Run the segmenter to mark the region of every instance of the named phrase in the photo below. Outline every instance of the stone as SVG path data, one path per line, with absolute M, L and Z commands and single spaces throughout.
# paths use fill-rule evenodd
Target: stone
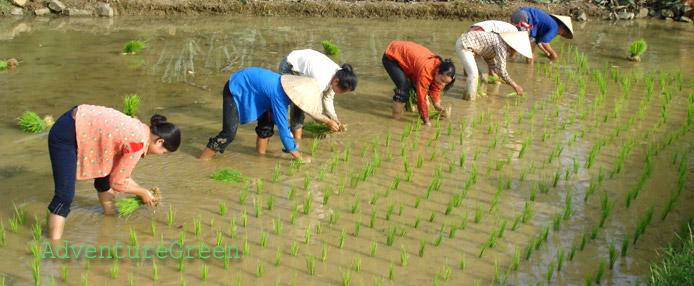
M 40 16 L 49 15 L 51 12 L 49 8 L 43 8 L 35 10 L 34 9 L 34 13 L 36 16 Z
M 685 16 L 681 16 L 678 20 L 680 22 L 684 22 L 688 23 L 693 21 L 689 18 Z
M 662 11 L 661 9 L 660 17 L 664 19 L 672 18 L 674 17 L 674 13 L 669 9 L 663 9 Z
M 660 15 L 660 11 L 658 10 L 659 11 L 654 10 L 650 10 L 648 14 L 651 17 L 657 17 L 655 16 Z
M 587 21 L 587 17 L 585 13 L 584 12 L 580 12 L 576 15 L 575 20 L 580 21 L 582 22 Z
M 26 4 L 27 0 L 12 0 L 12 3 L 17 6 L 22 7 L 24 7 Z
M 674 16 L 672 17 L 676 18 L 680 16 L 681 16 L 681 9 L 684 5 L 683 5 L 679 3 L 672 5 L 669 9 L 671 10 Z
M 634 13 L 630 12 L 626 12 L 625 10 L 622 10 L 618 12 L 617 15 L 620 20 L 630 20 L 634 19 L 635 16 Z
M 643 8 L 642 6 L 637 12 L 635 16 L 635 18 L 645 18 L 649 16 L 651 14 L 648 8 Z
M 92 12 L 87 10 L 83 10 L 71 8 L 67 8 L 62 11 L 63 15 L 74 17 L 75 16 L 91 16 L 92 14 Z
M 13 7 L 10 13 L 10 14 L 14 16 L 23 16 L 23 9 L 18 7 Z
M 95 13 L 97 16 L 104 17 L 113 17 L 114 15 L 113 7 L 112 9 L 109 4 L 100 4 L 96 6 L 95 7 Z
M 691 7 L 687 6 L 683 6 L 680 10 L 680 15 L 687 16 L 689 17 L 689 14 L 691 14 L 693 9 Z
M 57 0 L 51 0 L 48 4 L 48 8 L 52 11 L 58 13 L 62 12 L 66 7 L 63 3 Z

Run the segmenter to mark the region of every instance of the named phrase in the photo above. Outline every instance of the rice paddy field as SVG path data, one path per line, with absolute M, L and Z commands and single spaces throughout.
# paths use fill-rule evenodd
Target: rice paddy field
M 694 99 L 693 34 L 691 25 L 661 21 L 575 23 L 575 40 L 555 39 L 551 44 L 561 55 L 554 65 L 539 57 L 532 66 L 517 58 L 508 63 L 510 76 L 527 91 L 525 96 L 504 96 L 513 90 L 509 86 L 489 85 L 485 96 L 474 102 L 461 101 L 464 79 L 461 65 L 455 57 L 454 42 L 473 22 L 421 20 L 389 20 L 260 17 L 152 18 L 121 17 L 116 19 L 0 19 L 0 57 L 19 59 L 19 69 L 0 72 L 0 137 L 0 179 L 3 197 L 0 206 L 0 285 L 531 285 L 647 285 L 648 263 L 657 260 L 657 252 L 692 222 L 692 181 Z M 158 187 L 164 199 L 158 208 L 142 207 L 125 217 L 104 216 L 90 180 L 79 182 L 63 237 L 71 246 L 126 246 L 230 247 L 232 258 L 133 258 L 41 258 L 48 244 L 57 247 L 65 242 L 46 243 L 46 207 L 54 194 L 46 133 L 23 133 L 15 122 L 27 110 L 57 118 L 74 105 L 88 103 L 123 109 L 123 98 L 137 93 L 140 105 L 133 115 L 144 120 L 158 112 L 181 127 L 184 142 L 177 153 L 141 159 L 132 177 L 145 188 Z M 227 151 L 204 163 L 196 160 L 209 138 L 221 130 L 221 89 L 231 73 L 253 65 L 274 70 L 285 55 L 295 49 L 322 49 L 321 42 L 328 40 L 340 49 L 334 61 L 351 63 L 360 80 L 356 92 L 336 96 L 336 110 L 348 131 L 319 138 L 306 131 L 299 150 L 314 162 L 301 164 L 281 152 L 281 142 L 274 136 L 266 155 L 255 155 L 255 123 L 243 125 Z M 455 87 L 441 98 L 443 106 L 452 106 L 452 118 L 434 120 L 431 127 L 420 125 L 412 112 L 400 121 L 389 120 L 393 85 L 380 63 L 385 46 L 395 39 L 418 42 L 445 58 L 453 58 L 459 72 Z M 649 44 L 639 63 L 627 61 L 630 42 L 643 38 Z M 122 55 L 125 43 L 141 40 L 146 46 L 134 54 Z

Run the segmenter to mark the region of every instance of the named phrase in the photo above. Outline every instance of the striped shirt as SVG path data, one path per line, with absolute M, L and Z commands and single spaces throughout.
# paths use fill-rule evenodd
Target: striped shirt
M 510 48 L 503 40 L 500 35 L 495 33 L 478 31 L 471 31 L 462 35 L 461 41 L 464 48 L 478 55 L 482 56 L 489 65 L 506 83 L 510 84 L 514 81 L 510 77 L 506 69 L 506 61 L 508 57 Z
M 428 108 L 426 100 L 427 89 L 432 101 L 436 103 L 440 102 L 439 95 L 441 86 L 434 83 L 434 76 L 437 69 L 441 62 L 434 53 L 425 47 L 412 42 L 396 41 L 392 41 L 386 50 L 385 55 L 390 59 L 397 62 L 400 67 L 402 68 L 406 75 L 416 86 L 417 107 L 422 119 L 428 118 Z

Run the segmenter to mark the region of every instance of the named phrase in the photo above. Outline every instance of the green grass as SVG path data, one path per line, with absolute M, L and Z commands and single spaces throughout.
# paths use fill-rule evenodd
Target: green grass
M 219 171 L 217 172 L 212 174 L 211 178 L 214 180 L 226 182 L 247 182 L 251 180 L 251 178 L 245 177 L 238 171 L 234 170 L 230 168 L 226 168 Z M 245 186 L 244 189 L 246 188 Z
M 129 94 L 131 95 L 126 95 L 123 99 L 123 113 L 133 118 L 139 106 L 141 99 L 139 95 L 137 94 Z
M 694 284 L 694 237 L 688 228 L 689 235 L 684 235 L 678 238 L 678 243 L 670 244 L 659 253 L 660 261 L 651 263 L 650 266 L 650 285 L 690 285 Z
M 330 42 L 332 41 L 327 40 L 326 41 L 322 41 L 321 44 L 322 45 L 324 49 L 324 53 L 327 55 L 335 55 L 339 54 L 339 48 L 335 45 Z
M 126 43 L 123 50 L 122 54 L 134 54 L 138 51 L 146 47 L 145 43 L 141 41 L 131 41 L 127 43 Z
M 24 111 L 20 118 L 18 118 L 18 124 L 21 130 L 25 132 L 33 133 L 37 133 L 44 132 L 47 127 L 46 122 L 42 119 L 35 113 L 30 111 Z

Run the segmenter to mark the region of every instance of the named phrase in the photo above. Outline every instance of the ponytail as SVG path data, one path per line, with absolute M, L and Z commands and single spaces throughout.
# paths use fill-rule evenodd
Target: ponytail
M 452 59 L 447 59 L 443 60 L 440 56 L 436 55 L 435 58 L 439 59 L 440 63 L 438 67 L 438 74 L 444 74 L 448 76 L 453 80 L 445 86 L 442 90 L 445 92 L 449 90 L 453 85 L 455 81 L 455 76 L 456 72 L 454 63 L 450 60 Z
M 163 147 L 170 152 L 175 152 L 180 145 L 180 131 L 178 127 L 174 124 L 167 122 L 166 117 L 158 114 L 156 114 L 151 117 L 150 122 L 150 132 L 155 135 L 164 140 Z
M 343 64 L 340 70 L 337 71 L 334 77 L 338 79 L 338 87 L 343 90 L 350 91 L 355 91 L 357 84 L 357 76 L 354 74 L 352 66 L 348 64 Z

